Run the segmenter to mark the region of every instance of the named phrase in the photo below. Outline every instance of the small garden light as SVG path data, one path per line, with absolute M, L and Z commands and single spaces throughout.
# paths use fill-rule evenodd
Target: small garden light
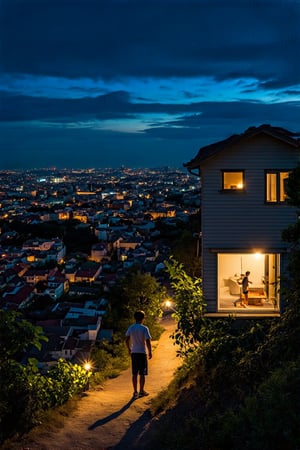
M 89 390 L 89 381 L 92 374 L 92 369 L 93 367 L 91 362 L 90 361 L 86 361 L 83 363 L 83 367 L 86 372 L 86 384 L 84 390 Z
M 86 371 L 89 372 L 91 370 L 92 366 L 90 362 L 85 362 L 83 366 Z

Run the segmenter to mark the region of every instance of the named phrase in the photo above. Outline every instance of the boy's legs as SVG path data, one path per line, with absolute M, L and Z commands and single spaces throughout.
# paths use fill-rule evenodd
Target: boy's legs
M 141 396 L 149 395 L 144 391 L 145 382 L 146 378 L 145 375 L 147 375 L 148 371 L 147 358 L 146 354 L 132 354 L 132 366 L 133 370 L 132 375 L 132 383 L 134 392 L 134 396 L 137 392 L 137 387 L 139 383 L 140 395 Z
M 145 379 L 145 375 L 140 375 L 140 392 L 143 392 L 144 391 Z
M 133 375 L 132 378 L 132 382 L 134 393 L 137 392 L 137 375 Z

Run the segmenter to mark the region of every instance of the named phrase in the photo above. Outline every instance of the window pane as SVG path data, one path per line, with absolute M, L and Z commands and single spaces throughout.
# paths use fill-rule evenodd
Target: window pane
M 244 187 L 243 172 L 223 172 L 223 189 L 243 189 Z
M 286 184 L 289 176 L 289 172 L 281 172 L 280 175 L 280 201 L 285 201 L 287 197 L 286 190 Z
M 256 253 L 218 253 L 218 260 L 217 264 L 218 270 L 217 280 L 218 292 L 218 310 L 239 312 L 242 308 L 241 293 L 241 283 L 246 271 L 250 272 L 249 279 L 251 283 L 249 287 L 247 311 L 251 315 L 252 311 L 265 313 L 279 310 L 280 290 L 280 254 Z
M 266 193 L 267 199 L 266 197 L 267 202 L 276 202 L 277 200 L 277 181 L 276 183 L 277 178 L 277 174 L 275 173 L 267 173 L 266 176 Z

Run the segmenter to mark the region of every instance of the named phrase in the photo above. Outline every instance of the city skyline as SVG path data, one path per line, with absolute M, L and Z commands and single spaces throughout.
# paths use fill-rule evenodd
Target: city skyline
M 0 109 L 0 142 L 2 153 L 0 169 L 16 169 L 38 167 L 160 167 L 164 166 L 181 167 L 194 156 L 200 147 L 242 132 L 249 127 L 267 123 L 299 133 L 300 105 L 300 2 L 296 0 L 232 0 L 225 3 L 215 0 L 102 0 L 46 0 L 42 2 L 33 0 L 1 0 L 1 39 Z

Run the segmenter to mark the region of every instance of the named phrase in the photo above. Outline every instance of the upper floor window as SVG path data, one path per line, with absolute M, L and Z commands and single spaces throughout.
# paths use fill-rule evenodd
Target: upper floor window
M 276 170 L 272 171 L 271 170 L 266 172 L 266 201 L 269 203 L 276 203 L 285 202 L 287 197 L 286 190 L 286 184 L 289 176 L 289 172 L 285 171 L 280 171 Z
M 222 189 L 225 190 L 242 190 L 245 188 L 244 175 L 244 171 L 231 171 L 225 170 L 223 171 L 222 172 Z

